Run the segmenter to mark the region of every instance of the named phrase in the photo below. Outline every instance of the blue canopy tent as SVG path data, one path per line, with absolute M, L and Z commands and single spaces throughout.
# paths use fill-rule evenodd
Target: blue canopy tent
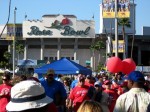
M 81 66 L 81 65 L 67 59 L 67 58 L 63 58 L 50 64 L 45 65 L 39 68 L 37 68 L 33 71 L 36 73 L 40 75 L 45 74 L 46 74 L 48 69 L 53 69 L 55 72 L 55 74 L 76 74 L 80 73 L 86 75 L 91 75 L 92 73 L 93 72 L 89 69 L 83 66 Z

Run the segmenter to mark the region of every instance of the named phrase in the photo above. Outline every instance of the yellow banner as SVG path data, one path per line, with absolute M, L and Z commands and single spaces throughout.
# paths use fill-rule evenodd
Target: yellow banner
M 129 18 L 130 16 L 130 12 L 118 12 L 118 18 Z
M 6 40 L 14 40 L 14 36 L 8 36 L 7 35 Z
M 124 51 L 124 40 L 119 40 L 118 43 L 118 51 L 119 53 L 123 53 Z M 115 53 L 116 48 L 115 41 L 113 41 L 113 53 Z
M 115 12 L 103 12 L 103 18 L 115 18 Z

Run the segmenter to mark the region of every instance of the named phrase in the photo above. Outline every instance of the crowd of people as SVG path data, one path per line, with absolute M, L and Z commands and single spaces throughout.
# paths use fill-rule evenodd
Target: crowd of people
M 57 75 L 60 77 L 54 78 L 55 74 L 54 70 L 50 69 L 45 76 L 39 79 L 35 75 L 31 77 L 21 76 L 19 81 L 15 84 L 11 84 L 11 76 L 8 74 L 4 74 L 2 77 L 3 84 L 0 85 L 0 112 L 58 112 L 150 112 L 150 82 L 149 77 L 145 78 L 143 74 L 138 71 L 134 71 L 127 75 L 122 74 L 121 72 L 109 75 L 104 71 L 99 74 L 94 76 L 90 75 L 79 74 L 75 75 L 73 80 L 69 80 L 68 78 L 63 78 L 63 75 Z

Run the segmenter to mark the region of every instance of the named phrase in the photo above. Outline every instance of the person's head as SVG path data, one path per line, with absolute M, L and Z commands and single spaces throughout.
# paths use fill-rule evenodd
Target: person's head
M 120 80 L 122 75 L 122 72 L 118 72 L 116 75 L 117 79 Z
M 76 111 L 79 112 L 103 112 L 103 111 L 101 107 L 100 103 L 96 102 L 97 101 L 85 100 L 80 106 L 78 110 Z
M 128 80 L 128 86 L 129 90 L 131 88 L 143 88 L 145 81 L 144 75 L 140 72 L 138 71 L 134 71 L 130 73 L 127 78 Z
M 83 85 L 84 87 L 85 82 L 85 78 L 82 76 L 81 75 L 78 79 L 78 85 L 82 87 Z
M 9 74 L 3 74 L 2 79 L 3 83 L 5 84 L 10 83 L 8 82 L 12 79 L 11 78 Z
M 63 82 L 65 86 L 70 86 L 70 79 L 66 78 L 64 78 Z
M 103 77 L 100 75 L 98 75 L 98 79 L 102 84 L 103 82 Z
M 91 83 L 92 79 L 91 81 L 92 77 L 89 75 L 87 75 L 85 80 L 90 83 Z
M 98 91 L 102 89 L 102 84 L 100 82 L 96 82 L 95 81 L 94 86 L 97 92 Z
M 105 89 L 111 89 L 111 82 L 108 80 L 107 79 L 104 83 L 105 87 Z
M 11 92 L 11 99 L 9 103 L 7 104 L 6 108 L 8 112 L 34 112 L 32 111 L 37 112 L 34 110 L 40 110 L 41 108 L 46 109 L 45 107 L 50 104 L 53 100 L 50 97 L 46 96 L 45 91 L 43 87 L 40 83 L 39 83 L 35 81 L 27 80 L 25 81 L 21 81 L 21 82 L 16 84 L 16 85 L 12 87 Z M 47 112 L 43 110 L 42 112 Z
M 108 78 L 109 77 L 105 75 L 104 77 L 103 75 L 103 81 L 106 81 Z
M 49 69 L 47 72 L 47 75 L 46 75 L 48 83 L 51 83 L 54 79 L 54 75 L 55 73 L 53 69 Z

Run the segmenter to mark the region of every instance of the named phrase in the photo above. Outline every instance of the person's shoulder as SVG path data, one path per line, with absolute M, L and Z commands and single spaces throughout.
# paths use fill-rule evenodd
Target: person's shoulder
M 61 87 L 64 86 L 62 82 L 55 80 L 53 82 L 54 85 L 61 86 Z
M 124 93 L 119 96 L 117 100 L 124 100 L 128 98 L 128 97 L 132 97 L 131 96 L 129 93 L 129 91 L 125 93 Z

